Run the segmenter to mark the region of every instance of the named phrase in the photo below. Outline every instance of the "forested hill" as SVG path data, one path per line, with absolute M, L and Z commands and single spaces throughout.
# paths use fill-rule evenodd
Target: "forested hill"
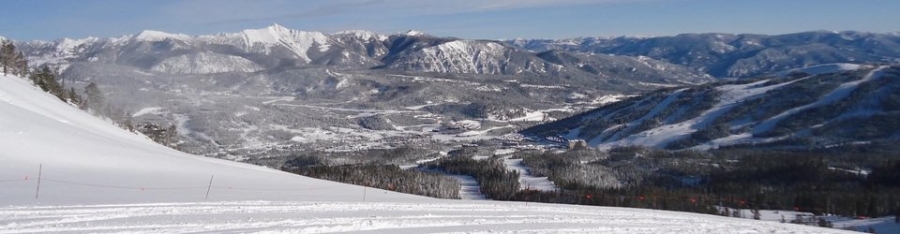
M 523 133 L 544 138 L 584 139 L 592 146 L 607 147 L 637 145 L 669 149 L 704 148 L 745 145 L 765 145 L 810 148 L 832 147 L 844 144 L 865 144 L 872 141 L 900 139 L 900 66 L 863 66 L 844 64 L 836 64 L 792 71 L 751 79 L 716 83 L 692 87 L 664 89 L 629 99 L 564 119 L 526 129 Z
M 830 63 L 867 63 L 896 62 L 900 56 L 900 33 L 877 33 L 850 31 L 837 32 L 833 31 L 810 31 L 779 35 L 708 33 L 699 34 L 693 33 L 655 37 L 626 37 L 606 38 L 588 37 L 552 40 L 538 39 L 525 39 L 509 40 L 513 44 L 534 51 L 559 50 L 570 52 L 635 56 L 642 56 L 688 67 L 718 77 L 751 77 L 785 70 Z

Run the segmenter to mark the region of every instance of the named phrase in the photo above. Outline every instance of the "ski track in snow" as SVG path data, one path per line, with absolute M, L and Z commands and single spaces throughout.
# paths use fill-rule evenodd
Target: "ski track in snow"
M 794 108 L 784 112 L 761 123 L 754 128 L 753 133 L 760 133 L 769 131 L 775 127 L 780 121 L 801 111 L 832 103 L 843 99 L 849 96 L 856 88 L 860 84 L 880 77 L 882 71 L 888 67 L 882 66 L 872 71 L 863 78 L 859 80 L 845 83 L 826 94 L 815 102 Z
M 556 185 L 546 177 L 538 177 L 534 176 L 529 173 L 528 167 L 522 164 L 523 159 L 512 159 L 511 160 L 510 156 L 504 158 L 504 163 L 508 171 L 515 171 L 519 173 L 519 177 L 520 189 L 525 190 L 525 189 L 545 191 L 556 191 L 557 189 Z
M 663 147 L 671 141 L 685 137 L 699 129 L 704 127 L 739 103 L 749 100 L 758 98 L 768 91 L 786 86 L 812 77 L 810 76 L 805 78 L 797 79 L 779 84 L 759 87 L 770 80 L 763 80 L 747 84 L 731 85 L 726 85 L 719 88 L 722 92 L 721 99 L 716 105 L 700 114 L 699 117 L 682 122 L 661 126 L 616 140 L 616 134 L 604 143 L 598 141 L 607 135 L 602 134 L 591 141 L 590 144 L 603 148 L 626 145 L 644 145 L 656 147 Z M 803 110 L 830 103 L 845 98 L 861 83 L 878 78 L 880 71 L 887 67 L 880 67 L 869 74 L 861 80 L 845 83 L 826 95 L 817 102 L 802 106 L 786 111 L 755 126 L 753 132 L 762 132 L 770 130 L 781 120 Z M 714 145 L 728 145 L 753 142 L 762 143 L 777 140 L 778 138 L 754 139 L 752 133 L 735 135 L 715 140 L 710 143 L 694 147 L 696 149 L 710 148 Z M 676 91 L 659 104 L 649 113 L 640 119 L 627 124 L 626 129 L 616 133 L 625 132 L 640 122 L 656 115 L 655 111 L 669 105 L 668 101 L 680 92 Z M 574 138 L 578 133 L 576 129 L 565 135 L 566 139 Z
M 444 176 L 453 178 L 460 182 L 460 186 L 459 195 L 461 200 L 485 200 L 488 198 L 480 192 L 480 185 L 474 177 L 466 175 L 462 175 L 450 174 L 444 173 Z
M 608 138 L 607 142 L 619 141 L 623 133 L 631 132 L 631 129 L 635 128 L 641 124 L 644 120 L 650 119 L 654 117 L 676 100 L 681 93 L 688 89 L 681 89 L 674 92 L 669 95 L 662 101 L 655 106 L 650 112 L 638 119 L 628 123 L 624 126 L 625 129 L 617 132 Z M 605 141 L 603 139 L 609 129 L 608 129 L 601 134 L 588 142 L 591 145 L 599 145 Z
M 0 210 L 0 233 L 57 232 L 82 232 L 99 233 L 122 232 L 155 233 L 185 233 L 194 232 L 239 233 L 257 232 L 276 233 L 286 232 L 291 233 L 358 232 L 383 233 L 465 232 L 470 233 L 555 233 L 562 232 L 585 233 L 705 233 L 728 230 L 732 233 L 842 233 L 846 231 L 758 221 L 745 220 L 707 215 L 650 210 L 569 206 L 528 203 L 470 202 L 466 204 L 455 203 L 343 203 L 242 201 L 237 202 L 159 203 L 108 205 L 9 207 Z

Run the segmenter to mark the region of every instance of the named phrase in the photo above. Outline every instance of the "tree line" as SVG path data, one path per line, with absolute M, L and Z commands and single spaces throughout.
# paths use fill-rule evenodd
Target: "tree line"
M 29 71 L 28 61 L 22 52 L 18 51 L 13 43 L 9 40 L 3 39 L 0 43 L 0 67 L 2 67 L 2 72 L 5 74 L 11 74 L 21 76 L 26 76 Z
M 388 165 L 370 162 L 353 163 L 332 165 L 327 158 L 313 152 L 293 156 L 284 163 L 281 169 L 288 172 L 310 177 L 377 188 L 399 192 L 441 198 L 459 199 L 460 185 L 457 180 L 434 173 L 412 170 L 405 170 L 395 165 Z
M 870 145 L 866 151 L 840 149 L 837 154 L 812 151 L 778 151 L 767 149 L 729 149 L 706 151 L 672 151 L 651 149 L 640 147 L 622 147 L 606 151 L 587 149 L 558 152 L 523 151 L 514 154 L 513 158 L 522 158 L 532 175 L 549 177 L 560 188 L 554 191 L 531 190 L 520 186 L 519 174 L 506 168 L 501 157 L 478 160 L 472 158 L 473 153 L 466 149 L 453 151 L 447 156 L 421 165 L 415 170 L 404 170 L 377 159 L 364 162 L 336 165 L 320 155 L 302 155 L 294 157 L 282 166 L 284 170 L 307 176 L 441 198 L 458 198 L 459 183 L 454 180 L 428 171 L 473 176 L 478 182 L 482 192 L 490 199 L 642 208 L 692 212 L 733 216 L 740 210 L 749 210 L 759 219 L 760 210 L 792 210 L 822 215 L 839 215 L 849 217 L 879 217 L 900 214 L 900 159 L 894 150 L 876 150 Z M 378 151 L 398 158 L 416 151 L 408 149 L 399 151 Z M 817 225 L 819 220 L 811 220 L 808 224 Z
M 849 217 L 879 217 L 898 214 L 900 207 L 900 159 L 896 153 L 865 153 L 843 152 L 840 156 L 813 152 L 754 150 L 722 150 L 706 152 L 690 151 L 668 151 L 637 148 L 629 149 L 615 149 L 584 163 L 584 157 L 563 157 L 554 153 L 533 153 L 525 156 L 525 163 L 543 175 L 548 176 L 562 188 L 558 191 L 522 191 L 513 200 L 660 209 L 728 215 L 733 215 L 716 207 L 730 207 L 738 209 L 749 209 L 758 214 L 760 210 L 793 210 L 813 213 L 817 215 L 839 215 Z M 578 164 L 591 165 L 601 165 L 613 175 L 639 174 L 635 180 L 620 187 L 600 187 L 589 177 L 572 176 L 573 166 Z M 616 167 L 617 162 L 631 164 L 637 167 Z
M 432 161 L 422 165 L 425 169 L 432 170 L 437 170 L 451 174 L 466 175 L 474 177 L 479 184 L 481 193 L 491 199 L 498 200 L 512 200 L 520 189 L 519 174 L 514 171 L 509 171 L 498 157 L 482 160 L 476 160 L 470 157 L 464 156 L 451 156 Z

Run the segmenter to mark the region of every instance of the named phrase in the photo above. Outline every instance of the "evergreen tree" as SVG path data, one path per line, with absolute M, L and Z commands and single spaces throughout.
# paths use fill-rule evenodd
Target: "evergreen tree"
M 96 112 L 102 111 L 102 109 L 105 105 L 105 99 L 103 95 L 98 86 L 95 83 L 91 82 L 84 88 L 84 92 L 86 96 L 86 100 L 84 100 L 86 109 L 91 109 Z
M 163 144 L 170 147 L 173 147 L 177 145 L 177 137 L 178 135 L 177 128 L 173 123 L 165 132 L 165 136 L 164 138 L 165 140 Z
M 128 112 L 125 112 L 123 119 L 121 123 L 125 129 L 129 131 L 133 131 L 135 130 L 134 127 L 132 114 Z
M 5 74 L 10 74 L 10 72 L 14 67 L 15 61 L 16 49 L 12 42 L 4 39 L 0 44 L 0 66 L 2 66 L 2 72 Z
M 75 91 L 71 86 L 67 94 L 67 97 L 70 102 L 80 107 L 81 108 L 82 107 L 81 98 Z
M 39 70 L 37 70 L 31 73 L 29 77 L 36 85 L 46 92 L 50 93 L 56 96 L 61 100 L 66 101 L 68 96 L 61 85 L 60 85 L 56 79 L 59 73 L 54 70 L 51 70 L 48 66 L 44 66 Z
M 17 71 L 16 75 L 22 76 L 26 76 L 28 72 L 28 62 L 23 53 L 22 52 L 18 52 L 18 53 L 14 59 L 13 62 L 12 66 L 14 66 Z

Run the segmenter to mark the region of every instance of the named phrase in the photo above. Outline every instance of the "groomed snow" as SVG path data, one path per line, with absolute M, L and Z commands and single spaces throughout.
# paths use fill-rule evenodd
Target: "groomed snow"
M 880 78 L 881 75 L 886 66 L 883 66 L 873 70 L 862 79 L 855 81 L 844 83 L 830 92 L 821 97 L 815 102 L 785 111 L 780 114 L 765 121 L 754 127 L 754 132 L 757 133 L 768 131 L 775 127 L 779 122 L 787 117 L 808 109 L 832 103 L 843 99 L 849 96 L 860 84 L 871 80 Z
M 507 169 L 511 171 L 515 171 L 519 173 L 520 177 L 519 176 L 520 189 L 525 190 L 553 191 L 557 191 L 558 188 L 556 186 L 548 177 L 537 177 L 530 174 L 528 167 L 523 164 L 523 159 L 511 159 L 511 156 L 504 158 L 504 163 Z
M 210 232 L 216 233 L 277 232 L 307 233 L 334 232 L 420 233 L 433 232 L 557 233 L 562 232 L 596 233 L 849 233 L 845 231 L 697 214 L 651 210 L 510 202 L 441 200 L 308 178 L 261 167 L 190 155 L 157 145 L 145 137 L 116 128 L 36 89 L 21 78 L 0 75 L 0 208 L 0 233 L 60 232 L 97 233 L 110 232 L 165 233 Z
M 786 71 L 779 73 L 779 76 L 786 76 L 792 73 L 800 73 L 800 72 L 812 75 L 831 73 L 843 71 L 857 70 L 864 67 L 858 64 L 840 63 L 835 63 L 833 64 L 824 64 L 794 69 Z

